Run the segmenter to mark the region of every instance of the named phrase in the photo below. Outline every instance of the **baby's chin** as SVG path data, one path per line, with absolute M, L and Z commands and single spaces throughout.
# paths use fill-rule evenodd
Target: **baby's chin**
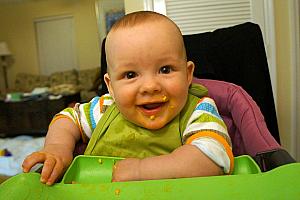
M 162 125 L 157 123 L 156 124 L 152 124 L 140 125 L 142 127 L 146 129 L 153 130 L 158 130 L 164 127 L 166 124 Z
M 123 114 L 124 118 L 131 122 L 132 123 L 140 127 L 151 130 L 156 130 L 160 129 L 164 127 L 177 116 L 177 113 L 171 112 L 164 112 L 164 113 L 157 116 L 153 115 L 154 116 L 146 116 L 138 112 L 136 115 L 127 115 L 127 116 Z
M 153 130 L 158 130 L 166 126 L 171 120 L 167 121 L 166 120 L 148 119 L 150 120 L 146 120 L 141 122 L 136 122 L 135 124 L 146 129 Z

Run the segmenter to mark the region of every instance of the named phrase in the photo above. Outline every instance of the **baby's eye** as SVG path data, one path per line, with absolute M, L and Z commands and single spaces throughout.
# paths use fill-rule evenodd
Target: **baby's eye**
M 160 73 L 165 74 L 169 74 L 171 71 L 171 67 L 169 66 L 164 66 L 160 68 Z
M 125 78 L 130 79 L 135 78 L 137 75 L 135 72 L 131 71 L 125 73 Z

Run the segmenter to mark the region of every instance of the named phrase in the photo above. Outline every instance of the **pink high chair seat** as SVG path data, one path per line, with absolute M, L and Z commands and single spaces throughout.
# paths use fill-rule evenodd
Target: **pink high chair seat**
M 276 150 L 281 148 L 269 131 L 266 124 L 263 116 L 258 106 L 248 93 L 241 87 L 234 84 L 222 81 L 194 78 L 192 82 L 198 83 L 204 86 L 208 89 L 209 95 L 216 102 L 219 112 L 227 126 L 233 145 L 233 152 L 235 156 L 244 154 L 248 154 L 253 157 L 262 152 L 267 152 L 272 150 Z

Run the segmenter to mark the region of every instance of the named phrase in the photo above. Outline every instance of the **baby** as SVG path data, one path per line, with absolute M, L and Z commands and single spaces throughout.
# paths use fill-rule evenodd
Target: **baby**
M 127 15 L 114 24 L 107 36 L 106 43 L 106 54 L 108 66 L 108 73 L 103 77 L 110 93 L 100 97 L 96 97 L 88 103 L 78 104 L 73 108 L 67 108 L 55 116 L 49 127 L 43 149 L 28 156 L 23 163 L 23 171 L 27 172 L 37 163 L 44 163 L 41 175 L 41 182 L 51 185 L 63 174 L 72 161 L 75 144 L 80 140 L 88 143 L 85 155 L 117 156 L 126 158 L 115 165 L 113 172 L 113 181 L 124 181 L 175 178 L 218 175 L 231 173 L 233 166 L 233 157 L 230 138 L 227 132 L 226 126 L 218 113 L 216 106 L 213 100 L 207 97 L 207 90 L 203 86 L 191 84 L 194 70 L 194 63 L 187 60 L 182 34 L 176 24 L 164 15 L 148 11 L 140 11 Z

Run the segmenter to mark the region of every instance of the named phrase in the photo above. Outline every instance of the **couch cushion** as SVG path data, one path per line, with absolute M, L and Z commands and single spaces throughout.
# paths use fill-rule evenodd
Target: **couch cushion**
M 49 80 L 49 82 L 51 87 L 63 84 L 68 84 L 77 85 L 78 83 L 78 79 L 77 81 L 78 75 L 76 70 L 70 70 L 68 71 L 56 72 L 50 75 Z
M 60 85 L 56 85 L 49 88 L 49 92 L 54 95 L 71 95 L 76 93 L 79 92 L 78 86 L 73 84 L 58 84 Z
M 99 75 L 100 73 L 100 67 L 96 67 L 98 68 L 94 68 L 81 70 L 78 72 L 78 77 L 79 85 L 80 89 L 90 91 L 93 87 L 94 82 Z
M 22 92 L 31 92 L 34 88 L 39 87 L 48 87 L 49 85 L 48 77 L 46 76 L 41 75 L 37 75 L 22 73 L 18 73 L 16 77 L 15 84 L 15 91 Z

